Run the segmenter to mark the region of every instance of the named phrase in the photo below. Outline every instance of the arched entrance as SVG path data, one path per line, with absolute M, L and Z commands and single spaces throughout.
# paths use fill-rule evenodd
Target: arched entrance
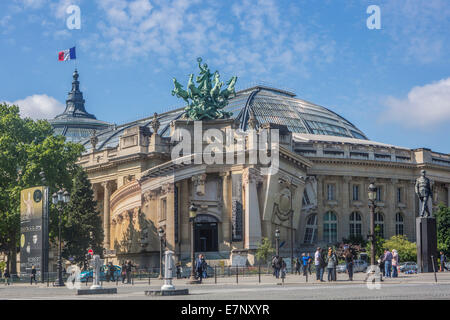
M 218 251 L 218 220 L 214 217 L 210 215 L 206 215 L 202 214 L 197 216 L 195 222 L 194 235 L 195 233 L 195 252 L 207 252 Z

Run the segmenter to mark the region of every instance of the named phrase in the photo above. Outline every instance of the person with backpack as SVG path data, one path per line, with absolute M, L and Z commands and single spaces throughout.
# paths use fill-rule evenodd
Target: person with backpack
M 321 282 L 325 281 L 323 279 L 323 274 L 325 263 L 322 253 L 322 249 L 319 247 L 318 247 L 315 253 L 315 260 L 316 276 L 316 280 Z
M 272 259 L 272 265 L 273 271 L 274 269 L 273 275 L 278 279 L 280 275 L 281 263 L 280 259 L 282 259 L 279 256 L 275 255 Z
M 346 265 L 346 269 L 349 276 L 349 281 L 352 281 L 353 279 L 353 266 L 354 260 L 352 252 L 347 248 L 344 253 L 344 257 Z

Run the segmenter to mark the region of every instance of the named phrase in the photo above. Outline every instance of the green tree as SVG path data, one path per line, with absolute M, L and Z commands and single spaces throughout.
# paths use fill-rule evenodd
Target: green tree
M 399 255 L 400 262 L 413 261 L 417 261 L 417 250 L 416 243 L 408 241 L 407 237 L 404 235 L 397 235 L 399 236 L 394 236 L 384 242 L 384 248 L 391 250 L 396 249 Z
M 446 255 L 450 255 L 450 208 L 445 206 L 441 204 L 439 208 L 435 214 L 437 226 L 437 230 L 438 250 L 443 251 Z
M 96 253 L 101 253 L 103 250 L 102 245 L 103 237 L 102 220 L 96 208 L 96 203 L 93 199 L 93 192 L 91 184 L 88 179 L 87 175 L 80 167 L 76 173 L 73 180 L 73 186 L 71 194 L 71 199 L 64 211 L 64 215 L 62 233 L 62 238 L 65 239 L 65 246 L 62 254 L 64 258 L 73 257 L 75 263 L 82 264 L 85 259 L 85 255 L 90 247 Z
M 20 228 L 20 191 L 26 188 L 42 185 L 40 172 L 44 172 L 46 179 L 46 185 L 50 187 L 50 195 L 61 187 L 71 190 L 71 177 L 77 166 L 75 164 L 83 149 L 82 145 L 65 142 L 65 138 L 61 136 L 54 136 L 51 125 L 46 121 L 41 120 L 35 121 L 29 118 L 21 119 L 18 106 L 4 104 L 0 104 L 0 251 L 8 256 L 8 262 L 11 262 L 10 269 L 11 273 L 16 273 L 15 264 Z M 51 205 L 50 210 L 50 238 L 54 239 L 57 232 L 57 212 Z
M 260 264 L 265 263 L 267 262 L 269 258 L 275 251 L 275 250 L 272 246 L 271 242 L 268 238 L 264 237 L 266 238 L 262 238 L 261 242 L 256 252 L 256 257 L 260 263 Z

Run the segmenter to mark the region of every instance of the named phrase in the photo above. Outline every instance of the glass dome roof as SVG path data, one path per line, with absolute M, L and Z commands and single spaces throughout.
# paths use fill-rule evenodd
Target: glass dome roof
M 258 86 L 237 92 L 236 97 L 232 98 L 225 109 L 233 113 L 233 118 L 240 120 L 240 125 L 243 130 L 247 130 L 247 125 L 251 110 L 255 116 L 258 124 L 271 123 L 282 125 L 286 125 L 288 129 L 294 133 L 298 133 L 322 135 L 336 136 L 359 139 L 368 140 L 365 134 L 357 128 L 350 122 L 327 108 L 296 98 L 295 94 L 282 90 L 261 86 Z M 152 132 L 151 125 L 152 117 L 148 117 L 140 120 L 118 126 L 111 126 L 104 130 L 97 133 L 98 142 L 97 147 L 98 150 L 117 147 L 119 143 L 119 138 L 126 129 L 137 125 L 148 127 Z M 184 108 L 180 108 L 157 116 L 160 123 L 159 134 L 164 137 L 169 136 L 169 130 L 170 122 L 180 118 L 184 112 Z M 90 139 L 86 139 L 80 142 L 84 145 L 87 152 L 91 149 Z

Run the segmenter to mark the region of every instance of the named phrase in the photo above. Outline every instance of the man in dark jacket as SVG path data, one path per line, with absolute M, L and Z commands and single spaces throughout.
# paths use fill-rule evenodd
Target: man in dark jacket
M 136 266 L 132 264 L 131 260 L 130 261 L 129 259 L 126 267 L 127 283 L 128 284 L 132 283 L 131 282 L 132 270 L 132 268 Z
M 31 286 L 32 285 L 34 280 L 35 284 L 37 283 L 36 276 L 36 269 L 34 265 L 32 265 L 31 273 L 30 282 Z

